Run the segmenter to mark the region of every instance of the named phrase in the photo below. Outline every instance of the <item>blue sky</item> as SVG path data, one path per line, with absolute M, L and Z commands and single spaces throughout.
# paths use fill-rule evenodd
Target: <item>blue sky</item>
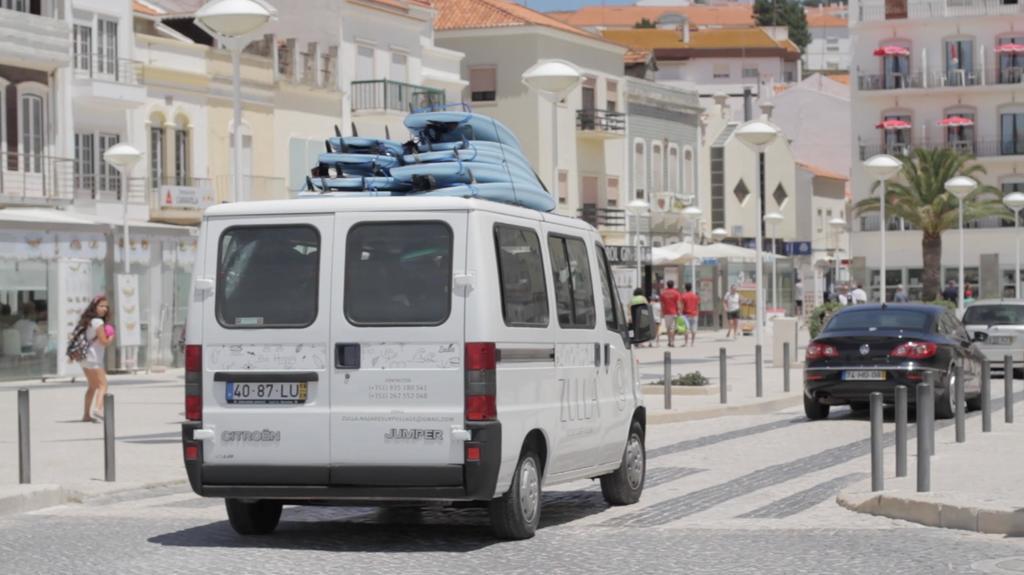
M 519 3 L 537 11 L 544 12 L 559 10 L 574 10 L 587 5 L 601 5 L 603 2 L 590 0 L 518 0 Z M 618 4 L 634 4 L 636 0 L 606 0 L 603 4 L 607 5 Z

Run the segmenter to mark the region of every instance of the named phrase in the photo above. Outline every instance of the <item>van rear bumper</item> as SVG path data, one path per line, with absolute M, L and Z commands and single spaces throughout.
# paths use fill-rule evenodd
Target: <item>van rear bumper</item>
M 257 465 L 208 465 L 203 463 L 202 442 L 193 439 L 192 432 L 202 426 L 199 422 L 182 423 L 183 446 L 198 446 L 199 459 L 184 462 L 191 487 L 198 495 L 210 497 L 351 502 L 394 501 L 472 501 L 493 499 L 501 458 L 501 427 L 499 422 L 465 423 L 472 434 L 471 444 L 480 446 L 481 460 L 457 465 L 427 466 L 368 466 L 300 467 Z

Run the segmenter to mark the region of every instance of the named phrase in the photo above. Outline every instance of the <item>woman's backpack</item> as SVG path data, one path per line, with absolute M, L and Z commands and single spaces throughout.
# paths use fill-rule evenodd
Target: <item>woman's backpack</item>
M 66 352 L 67 357 L 72 361 L 77 362 L 83 361 L 87 356 L 90 344 L 86 336 L 86 328 L 82 326 L 78 326 L 72 333 L 70 337 Z

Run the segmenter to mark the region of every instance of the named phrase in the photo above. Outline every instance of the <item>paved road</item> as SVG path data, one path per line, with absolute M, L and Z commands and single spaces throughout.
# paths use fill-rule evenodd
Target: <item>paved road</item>
M 845 511 L 833 502 L 838 489 L 865 481 L 868 468 L 865 418 L 840 409 L 829 421 L 808 423 L 798 409 L 757 416 L 737 416 L 652 427 L 649 434 L 649 479 L 643 500 L 636 506 L 608 509 L 592 482 L 555 486 L 546 495 L 542 528 L 532 541 L 498 542 L 489 537 L 484 513 L 478 510 L 431 510 L 415 515 L 360 508 L 287 508 L 280 529 L 270 537 L 241 538 L 228 527 L 221 502 L 201 499 L 177 486 L 0 519 L 0 551 L 4 573 L 175 573 L 218 572 L 273 573 L 553 573 L 1009 573 L 1019 563 L 1004 561 L 1002 571 L 991 566 L 995 561 L 1024 556 L 1024 541 L 922 527 Z

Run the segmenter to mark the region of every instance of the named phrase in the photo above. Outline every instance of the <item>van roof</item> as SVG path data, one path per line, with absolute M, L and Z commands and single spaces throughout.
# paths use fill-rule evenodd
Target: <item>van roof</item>
M 534 220 L 555 223 L 580 229 L 595 230 L 592 226 L 580 219 L 481 199 L 450 197 L 409 196 L 401 198 L 385 197 L 357 197 L 353 198 L 333 197 L 237 202 L 214 205 L 205 210 L 203 219 L 240 217 L 345 212 L 399 212 L 422 211 L 482 211 Z

